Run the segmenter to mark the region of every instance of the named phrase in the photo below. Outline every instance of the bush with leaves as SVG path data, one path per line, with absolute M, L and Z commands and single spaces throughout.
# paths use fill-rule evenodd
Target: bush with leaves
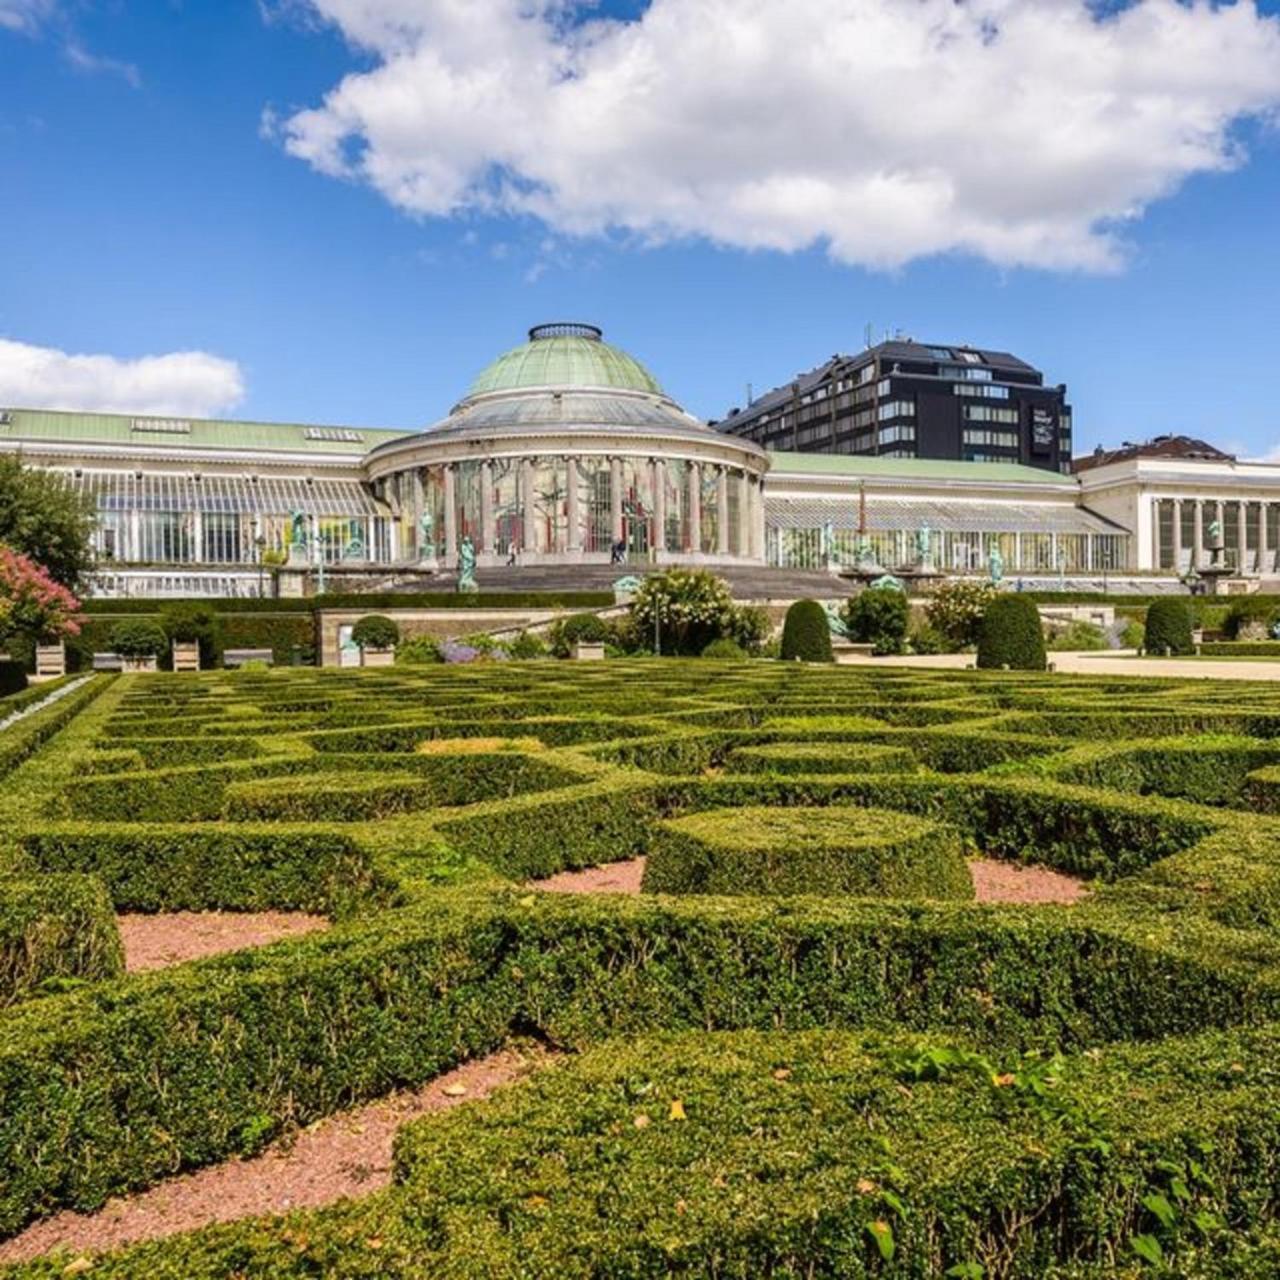
M 132 658 L 154 657 L 163 653 L 168 645 L 168 637 L 158 623 L 148 618 L 140 617 L 123 620 L 115 625 L 111 631 L 110 642 L 112 650 L 123 657 Z
M 413 665 L 438 664 L 443 661 L 439 643 L 434 637 L 423 635 L 417 635 L 404 640 L 396 647 L 395 660 L 397 665 Z
M 400 630 L 398 624 L 386 615 L 373 614 L 360 618 L 352 628 L 352 641 L 362 649 L 384 650 L 393 648 L 400 640 Z
M 92 563 L 91 535 L 97 518 L 93 498 L 77 490 L 64 473 L 24 466 L 16 455 L 1 455 L 0 460 L 0 543 L 39 563 L 53 581 L 74 591 Z
M 708 659 L 734 661 L 742 661 L 747 659 L 749 655 L 736 641 L 729 638 L 725 637 L 710 642 L 702 652 L 701 657 Z
M 910 616 L 909 604 L 903 591 L 891 586 L 867 588 L 849 600 L 842 610 L 842 620 L 851 639 L 856 642 L 873 644 L 873 653 L 879 655 L 900 654 L 904 651 Z
M 733 636 L 740 612 L 725 581 L 707 570 L 677 568 L 645 577 L 633 596 L 630 607 L 631 614 L 640 635 L 654 637 L 656 619 L 661 651 L 664 655 L 698 655 L 712 640 L 725 636 Z
M 1085 651 L 1094 651 L 1109 649 L 1107 634 L 1101 627 L 1081 619 L 1075 619 L 1051 635 L 1048 644 L 1049 649 L 1056 652 Z
M 29 557 L 7 546 L 0 545 L 0 645 L 18 637 L 34 643 L 54 643 L 78 635 L 81 626 L 80 603 L 72 593 L 53 578 L 44 567 Z
M 1187 604 L 1182 599 L 1170 598 L 1155 601 L 1149 606 L 1146 619 L 1144 648 L 1147 653 L 1155 656 L 1174 655 L 1188 655 L 1194 653 L 1194 644 L 1192 634 L 1192 614 Z
M 728 637 L 749 654 L 758 654 L 769 638 L 773 629 L 772 621 L 766 609 L 753 606 L 740 606 L 735 608 Z
M 522 630 L 505 646 L 511 659 L 522 660 L 539 659 L 548 657 L 550 653 L 549 647 L 540 635 Z
M 821 604 L 813 600 L 798 600 L 790 606 L 785 617 L 781 640 L 780 658 L 789 661 L 796 660 L 808 662 L 833 662 L 829 619 Z
M 557 658 L 569 658 L 574 647 L 577 643 L 605 643 L 612 640 L 612 631 L 607 621 L 592 613 L 582 613 L 555 620 L 548 630 L 548 640 L 551 651 Z
M 221 617 L 211 606 L 189 602 L 179 602 L 168 607 L 160 614 L 160 623 L 171 644 L 198 643 L 200 665 L 205 668 L 214 668 L 220 660 L 223 647 Z
M 1046 666 L 1046 653 L 1042 626 L 1038 610 L 1030 600 L 1015 594 L 998 595 L 985 610 L 979 634 L 976 665 L 980 668 L 1022 670 L 1044 670 Z
M 1265 598 L 1241 597 L 1232 603 L 1222 623 L 1222 630 L 1227 638 L 1233 640 L 1265 640 L 1270 638 L 1272 625 L 1278 614 L 1273 602 Z
M 942 635 L 953 649 L 962 650 L 976 645 L 983 615 L 989 604 L 996 598 L 997 590 L 990 582 L 963 579 L 942 582 L 932 593 L 925 608 L 925 614 L 930 626 Z
M 919 655 L 938 655 L 951 651 L 952 646 L 948 638 L 935 628 L 926 624 L 911 632 L 908 638 L 908 648 L 911 653 Z

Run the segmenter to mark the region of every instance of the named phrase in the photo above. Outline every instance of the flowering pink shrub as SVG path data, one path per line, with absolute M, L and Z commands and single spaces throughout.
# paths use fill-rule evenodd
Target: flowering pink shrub
M 0 544 L 0 641 L 16 635 L 25 635 L 40 643 L 52 643 L 80 633 L 80 601 L 69 590 L 53 580 L 44 568 L 33 560 Z

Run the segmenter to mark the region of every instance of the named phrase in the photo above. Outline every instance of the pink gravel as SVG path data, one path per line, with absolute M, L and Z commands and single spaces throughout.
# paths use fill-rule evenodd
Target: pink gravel
M 120 914 L 117 921 L 125 951 L 126 969 L 130 973 L 152 970 L 207 956 L 258 946 L 328 928 L 330 923 L 323 917 L 300 912 L 267 911 L 263 912 L 184 912 L 156 914 Z
M 91 1253 L 247 1217 L 323 1206 L 347 1197 L 366 1195 L 391 1185 L 392 1145 L 396 1132 L 410 1120 L 488 1097 L 495 1089 L 527 1072 L 537 1058 L 514 1050 L 505 1050 L 456 1068 L 417 1090 L 404 1091 L 319 1121 L 290 1139 L 278 1141 L 257 1157 L 232 1160 L 168 1180 L 144 1192 L 112 1200 L 90 1215 L 66 1211 L 32 1225 L 20 1234 L 0 1244 L 0 1263 L 27 1261 L 55 1249 Z
M 1090 892 L 1079 880 L 1043 867 L 1022 865 L 991 859 L 973 859 L 968 864 L 974 885 L 976 902 L 985 903 L 1074 903 Z M 640 857 L 578 871 L 566 872 L 532 883 L 531 887 L 559 893 L 598 894 L 608 893 L 639 894 L 646 858 Z

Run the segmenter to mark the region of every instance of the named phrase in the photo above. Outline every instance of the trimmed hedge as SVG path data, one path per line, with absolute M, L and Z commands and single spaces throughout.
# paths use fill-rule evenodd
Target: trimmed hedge
M 999 596 L 986 607 L 979 628 L 976 663 L 977 668 L 1040 671 L 1046 668 L 1046 654 L 1042 626 L 1038 611 L 1031 601 L 1018 594 L 1005 594 Z
M 54 988 L 60 980 L 92 981 L 117 977 L 124 972 L 124 960 L 112 904 L 101 882 L 91 877 L 67 874 L 44 876 L 38 879 L 12 879 L 0 876 L 0 1007 Z
M 48 706 L 38 708 L 22 720 L 0 733 L 0 778 L 11 772 L 39 749 L 103 692 L 113 677 L 96 676 L 86 681 L 84 685 L 64 695 Z
M 912 772 L 916 767 L 915 757 L 909 748 L 904 747 L 835 742 L 814 743 L 800 742 L 782 742 L 737 747 L 726 757 L 725 766 L 729 773 L 830 774 L 885 772 Z
M 460 594 L 454 591 L 412 592 L 328 593 L 300 599 L 282 598 L 256 599 L 199 597 L 175 602 L 137 599 L 89 599 L 82 603 L 86 614 L 153 614 L 172 603 L 208 606 L 221 613 L 295 612 L 311 613 L 318 609 L 364 609 L 425 608 L 457 609 L 480 608 L 603 608 L 615 604 L 613 592 L 568 592 L 564 591 L 488 592 L 482 590 L 475 594 Z
M 1179 656 L 1194 653 L 1191 612 L 1183 601 L 1172 598 L 1155 602 L 1148 608 L 1145 626 L 1144 652 L 1156 656 L 1168 654 Z
M 752 894 L 820 894 L 842 896 L 972 899 L 973 890 L 959 835 L 953 828 L 922 818 L 882 810 L 843 807 L 778 809 L 757 806 L 705 811 L 661 823 L 644 872 L 643 891 L 655 893 Z
M 816 663 L 829 663 L 833 661 L 830 627 L 825 610 L 815 600 L 798 600 L 790 606 L 785 617 L 781 639 L 780 655 L 783 660 Z

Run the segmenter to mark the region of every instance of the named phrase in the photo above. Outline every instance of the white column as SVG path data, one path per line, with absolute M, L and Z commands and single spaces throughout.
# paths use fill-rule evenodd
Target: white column
M 666 465 L 663 459 L 654 459 L 652 463 L 652 478 L 654 497 L 654 527 L 653 545 L 656 552 L 666 551 Z
M 1172 539 L 1173 561 L 1173 567 L 1175 574 L 1181 573 L 1181 554 L 1182 550 L 1181 517 L 1182 500 L 1176 498 L 1172 500 L 1173 514 Z
M 1260 575 L 1271 571 L 1269 561 L 1270 556 L 1268 522 L 1268 503 L 1260 499 L 1259 506 L 1257 539 L 1258 545 L 1258 571 Z
M 690 537 L 690 545 L 689 550 L 696 553 L 701 551 L 701 466 L 697 462 L 689 464 L 688 475 L 689 521 Z
M 1162 499 L 1153 497 L 1150 504 L 1151 570 L 1158 571 L 1162 568 L 1160 521 Z
M 526 458 L 521 461 L 522 538 L 523 551 L 532 552 L 537 546 L 536 511 L 534 488 L 534 464 L 532 459 Z
M 580 505 L 580 484 L 577 458 L 569 455 L 566 459 L 566 480 L 567 494 L 566 507 L 567 531 L 567 550 L 576 552 L 582 549 L 582 527 Z
M 1247 563 L 1247 504 L 1243 501 L 1238 501 L 1237 506 L 1237 573 L 1244 574 Z
M 738 474 L 739 497 L 738 516 L 739 530 L 738 537 L 739 555 L 744 558 L 751 557 L 752 529 L 750 486 L 748 474 L 744 471 Z
M 610 464 L 611 539 L 615 543 L 623 538 L 623 518 L 622 497 L 623 475 L 622 460 L 618 457 L 611 457 Z
M 1204 528 L 1203 513 L 1204 505 L 1203 500 L 1197 498 L 1194 502 L 1193 517 L 1193 535 L 1194 543 L 1192 559 L 1192 567 L 1198 569 L 1204 564 Z
M 492 462 L 486 459 L 480 465 L 480 549 L 488 553 L 493 553 L 496 545 L 496 533 L 494 520 Z
M 126 555 L 120 558 L 130 561 L 137 562 L 143 560 L 142 548 L 140 511 L 135 508 L 129 512 L 129 545 Z
M 717 553 L 723 557 L 729 553 L 729 521 L 728 476 L 727 468 L 722 465 L 718 468 L 717 482 Z
M 198 564 L 203 562 L 203 530 L 202 513 L 198 510 L 191 512 L 191 561 Z
M 751 539 L 752 555 L 754 559 L 763 560 L 765 555 L 766 536 L 764 498 L 760 477 L 752 477 L 750 483 L 751 505 Z
M 452 566 L 456 561 L 458 550 L 456 498 L 456 464 L 449 463 L 444 467 L 444 490 L 445 554 L 447 563 Z

